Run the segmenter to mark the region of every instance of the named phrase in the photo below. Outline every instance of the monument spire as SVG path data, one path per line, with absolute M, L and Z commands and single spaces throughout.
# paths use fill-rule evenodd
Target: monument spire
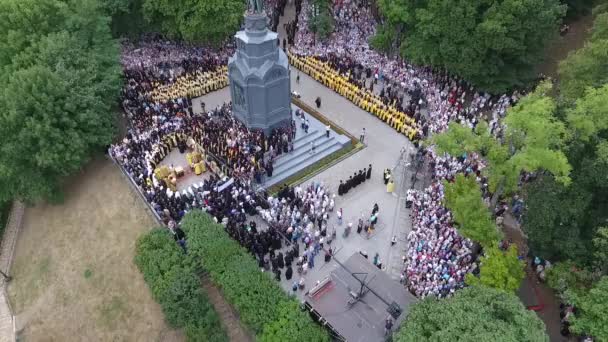
M 273 128 L 291 124 L 291 105 L 289 64 L 286 54 L 278 46 L 278 34 L 267 29 L 268 18 L 263 9 L 263 0 L 248 0 L 248 9 L 245 15 L 245 30 L 237 32 L 235 36 L 237 49 L 233 57 L 229 59 L 228 68 L 231 95 L 234 116 L 241 121 L 249 128 L 262 130 L 268 134 Z

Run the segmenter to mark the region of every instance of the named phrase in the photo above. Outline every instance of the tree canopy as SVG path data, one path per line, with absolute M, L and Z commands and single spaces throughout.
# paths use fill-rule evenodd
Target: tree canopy
M 567 157 L 573 168 L 572 175 L 572 186 L 564 187 L 549 176 L 544 176 L 526 187 L 528 207 L 524 215 L 524 229 L 528 236 L 530 247 L 538 255 L 556 262 L 569 259 L 585 265 L 591 265 L 594 260 L 592 251 L 597 251 L 591 243 L 597 228 L 605 223 L 608 218 L 608 176 L 605 171 L 608 165 L 608 84 L 598 88 L 588 88 L 582 97 L 575 101 L 575 105 L 564 110 L 564 118 L 567 123 L 570 140 L 567 149 Z
M 3 110 L 0 114 L 0 201 L 16 198 L 32 201 L 41 199 L 56 198 L 61 180 L 80 168 L 90 157 L 93 152 L 110 143 L 114 133 L 115 118 L 112 109 L 116 102 L 121 84 L 120 79 L 119 50 L 117 44 L 111 37 L 108 24 L 110 19 L 101 13 L 95 0 L 74 1 L 68 0 L 5 0 L 0 3 L 0 79 L 4 87 L 0 95 L 0 106 Z
M 462 174 L 458 174 L 454 183 L 444 182 L 445 192 L 444 202 L 446 207 L 453 213 L 453 218 L 456 223 L 459 234 L 474 241 L 479 242 L 482 246 L 487 247 L 497 244 L 501 237 L 491 217 L 489 210 L 484 204 L 481 197 L 481 191 L 475 179 L 471 177 L 466 177 Z
M 472 274 L 466 274 L 466 283 L 469 285 L 484 285 L 507 293 L 514 294 L 518 290 L 525 275 L 524 270 L 524 265 L 523 261 L 519 260 L 516 245 L 511 245 L 508 250 L 504 252 L 496 247 L 492 247 L 485 250 L 485 256 L 481 258 L 481 264 L 479 277 L 476 277 Z
M 576 100 L 584 95 L 587 87 L 600 87 L 608 82 L 608 12 L 597 15 L 595 19 L 591 37 L 585 44 L 583 48 L 577 50 L 571 54 L 559 64 L 558 72 L 560 83 L 560 94 L 563 99 L 568 105 L 572 105 Z
M 576 333 L 581 334 L 588 334 L 594 336 L 599 341 L 604 341 L 608 340 L 608 309 L 608 276 L 604 276 L 590 291 L 581 294 L 577 293 L 572 293 L 569 297 L 571 302 L 578 309 L 574 317 L 571 321 L 571 330 Z
M 540 84 L 535 91 L 522 98 L 517 104 L 509 109 L 503 121 L 506 126 L 503 141 L 497 140 L 490 135 L 486 124 L 482 123 L 473 131 L 457 123 L 451 123 L 446 132 L 433 136 L 428 143 L 435 145 L 440 153 L 446 152 L 453 156 L 457 157 L 466 153 L 475 152 L 483 156 L 489 164 L 483 171 L 488 178 L 490 191 L 500 194 L 504 192 L 511 193 L 517 190 L 518 182 L 522 171 L 531 172 L 542 170 L 550 172 L 561 183 L 567 185 L 571 182 L 569 175 L 571 167 L 566 156 L 562 150 L 566 137 L 565 125 L 555 115 L 556 106 L 554 101 L 548 94 L 551 89 L 551 84 L 547 82 Z
M 439 300 L 430 296 L 414 305 L 396 335 L 395 340 L 399 342 L 424 341 L 548 341 L 543 323 L 534 312 L 526 310 L 520 300 L 514 295 L 484 286 L 471 286 L 457 292 L 453 297 Z
M 143 0 L 143 15 L 149 23 L 155 23 L 170 37 L 183 39 L 187 41 L 218 45 L 230 37 L 240 26 L 243 20 L 243 15 L 246 8 L 244 0 L 207 0 L 203 1 L 193 0 Z
M 384 17 L 384 23 L 379 31 L 382 36 L 378 39 L 373 40 L 375 46 L 385 47 L 390 46 L 383 41 L 390 35 L 399 41 L 401 55 L 419 64 L 443 68 L 464 78 L 481 89 L 493 92 L 502 92 L 525 84 L 535 78 L 533 68 L 541 59 L 546 45 L 557 32 L 557 28 L 567 8 L 557 0 L 493 0 L 475 1 L 459 0 L 455 1 L 441 0 L 401 0 L 397 1 L 381 0 L 378 5 Z

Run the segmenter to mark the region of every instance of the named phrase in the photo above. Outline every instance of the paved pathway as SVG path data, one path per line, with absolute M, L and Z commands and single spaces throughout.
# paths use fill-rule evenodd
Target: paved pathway
M 10 274 L 10 270 L 15 246 L 20 228 L 25 208 L 23 203 L 19 202 L 14 202 L 4 233 L 0 247 L 0 270 L 6 274 Z M 14 342 L 16 337 L 15 334 L 15 323 L 6 290 L 6 283 L 4 277 L 0 277 L 0 342 Z
M 334 122 L 355 136 L 359 136 L 363 127 L 366 128 L 365 148 L 312 178 L 313 181 L 319 181 L 329 185 L 335 194 L 340 180 L 345 180 L 354 172 L 373 164 L 371 179 L 352 190 L 347 195 L 336 198 L 336 208 L 344 208 L 344 221 L 356 223 L 361 214 L 369 217 L 374 203 L 378 203 L 380 210 L 378 229 L 369 239 L 354 232 L 347 238 L 342 237 L 344 225 L 338 226 L 334 217 L 330 219 L 330 225 L 335 227 L 338 237 L 332 246 L 339 261 L 345 261 L 354 253 L 365 250 L 371 258 L 378 253 L 388 274 L 394 279 L 398 279 L 405 243 L 405 238 L 411 228 L 409 213 L 405 208 L 403 195 L 410 184 L 410 169 L 404 177 L 399 164 L 400 151 L 405 147 L 411 154 L 416 150 L 408 139 L 374 116 L 364 111 L 343 97 L 319 83 L 304 73 L 300 73 L 300 83 L 295 83 L 296 68 L 291 67 L 292 88 L 302 95 L 302 100 L 313 107 L 316 98 L 321 96 L 322 102 L 320 112 Z M 307 289 L 317 281 L 324 278 L 338 265 L 333 262 L 324 264 L 322 256 L 317 256 L 315 268 L 305 276 Z M 229 92 L 227 88 L 208 94 L 200 99 L 206 103 L 207 108 L 212 108 L 229 100 Z M 396 194 L 388 194 L 382 180 L 383 170 L 387 168 L 394 169 L 393 173 L 396 181 Z M 282 284 L 285 289 L 291 289 L 292 282 L 298 278 L 297 272 L 290 282 L 283 278 Z M 399 243 L 394 247 L 389 246 L 392 235 L 398 236 Z M 299 296 L 303 296 L 303 291 L 297 291 Z

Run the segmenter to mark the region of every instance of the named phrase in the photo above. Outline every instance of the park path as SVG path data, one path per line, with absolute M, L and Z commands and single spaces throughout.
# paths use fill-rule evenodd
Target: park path
M 0 247 L 0 270 L 6 274 L 10 274 L 10 270 L 12 262 L 14 251 L 24 212 L 25 207 L 23 203 L 16 201 L 13 205 L 10 215 L 5 228 Z M 15 321 L 6 291 L 7 283 L 3 275 L 0 279 L 0 342 L 13 342 L 16 340 L 15 329 Z
M 217 287 L 211 280 L 208 275 L 203 275 L 201 278 L 201 284 L 209 299 L 219 316 L 222 323 L 228 335 L 230 341 L 235 342 L 253 342 L 253 339 L 243 326 L 241 325 L 240 320 L 231 306 L 226 301 L 222 294 Z

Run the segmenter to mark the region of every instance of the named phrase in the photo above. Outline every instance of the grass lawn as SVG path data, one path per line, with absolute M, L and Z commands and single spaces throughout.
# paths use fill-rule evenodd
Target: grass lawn
M 138 236 L 155 225 L 143 202 L 111 161 L 99 158 L 88 165 L 81 174 L 74 177 L 66 191 L 65 203 L 58 205 L 41 204 L 26 209 L 23 224 L 16 248 L 12 269 L 13 281 L 9 284 L 8 292 L 14 312 L 17 317 L 17 328 L 24 341 L 182 341 L 183 337 L 180 332 L 169 329 L 164 321 L 160 307 L 152 298 L 150 292 L 133 262 L 135 242 Z

